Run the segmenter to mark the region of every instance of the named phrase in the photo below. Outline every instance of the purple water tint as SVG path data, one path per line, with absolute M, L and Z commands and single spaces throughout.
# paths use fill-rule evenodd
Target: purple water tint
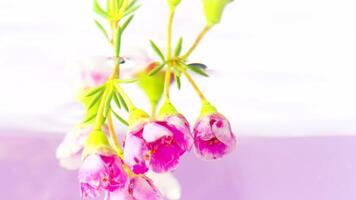
M 182 186 L 183 200 L 212 200 L 216 199 L 235 200 L 356 200 L 356 137 L 335 137 L 276 138 L 254 137 L 239 137 L 237 151 L 222 159 L 215 161 L 201 161 L 192 153 L 182 158 L 181 163 L 175 173 Z M 2 130 L 0 134 L 0 199 L 13 200 L 23 199 L 28 200 L 79 200 L 80 196 L 76 171 L 68 171 L 60 168 L 54 154 L 56 148 L 64 135 L 58 134 L 49 134 L 18 131 L 8 131 Z

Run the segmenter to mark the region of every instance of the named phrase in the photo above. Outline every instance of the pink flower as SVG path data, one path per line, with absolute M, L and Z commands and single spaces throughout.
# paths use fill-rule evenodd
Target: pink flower
M 146 122 L 137 124 L 127 135 L 124 148 L 124 160 L 130 167 L 133 172 L 138 174 L 145 173 L 148 169 L 147 164 L 155 172 L 160 173 L 169 171 L 175 169 L 178 163 L 179 159 L 186 151 L 191 149 L 192 139 L 189 127 L 189 124 L 182 114 L 178 114 L 176 115 L 171 115 L 166 117 L 160 121 Z
M 113 192 L 107 192 L 106 195 L 105 200 L 163 200 L 163 198 L 160 193 L 157 189 L 153 184 L 151 180 L 144 176 L 139 176 L 133 178 L 129 180 L 127 186 L 122 190 L 117 190 Z
M 217 113 L 209 114 L 204 116 L 196 123 L 193 131 L 195 151 L 199 157 L 210 160 L 211 159 L 216 159 L 221 157 L 231 152 L 235 148 L 236 144 L 236 139 L 233 133 L 232 133 L 229 121 L 222 115 L 216 112 Z
M 118 157 L 113 155 L 107 156 L 96 154 L 89 154 L 85 159 L 79 171 L 79 180 L 81 189 L 82 197 L 85 198 L 91 197 L 92 198 L 98 197 L 103 191 L 107 191 L 111 192 L 125 187 L 127 180 L 127 175 L 122 167 L 123 163 Z

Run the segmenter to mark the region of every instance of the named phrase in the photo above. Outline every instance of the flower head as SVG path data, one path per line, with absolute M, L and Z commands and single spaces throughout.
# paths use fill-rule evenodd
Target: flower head
M 139 174 L 144 173 L 148 170 L 148 166 L 155 172 L 161 173 L 162 172 L 166 172 L 175 169 L 178 163 L 180 156 L 184 154 L 188 150 L 190 150 L 192 142 L 192 138 L 189 127 L 189 124 L 183 115 L 176 113 L 177 114 L 163 115 L 162 114 L 160 119 L 155 121 L 141 123 L 135 126 L 127 135 L 124 148 L 124 160 L 130 167 L 133 172 Z
M 96 154 L 91 154 L 86 157 L 79 171 L 79 180 L 81 189 L 82 197 L 87 198 L 89 197 L 94 198 L 99 196 L 101 192 L 105 191 L 109 191 L 111 192 L 124 187 L 126 184 L 127 179 L 127 175 L 123 169 L 122 165 L 122 161 L 115 155 L 107 156 Z
M 206 159 L 216 159 L 221 157 L 231 152 L 235 148 L 236 144 L 236 139 L 233 133 L 232 133 L 229 121 L 221 114 L 215 111 L 217 110 L 209 104 L 203 105 L 203 114 L 200 118 L 196 123 L 193 132 L 195 151 L 199 157 Z
M 123 168 L 123 164 L 120 158 L 117 157 L 114 150 L 112 149 L 106 136 L 101 130 L 95 130 L 90 133 L 85 144 L 85 147 L 82 156 L 84 160 L 79 170 L 79 180 L 82 194 L 83 198 L 91 197 L 94 198 L 100 195 L 104 191 L 114 191 L 125 186 L 127 179 L 127 175 Z
M 162 196 L 158 190 L 154 185 L 150 179 L 144 176 L 138 176 L 132 178 L 128 181 L 127 186 L 122 190 L 117 190 L 113 192 L 108 192 L 106 196 L 105 200 L 163 200 Z

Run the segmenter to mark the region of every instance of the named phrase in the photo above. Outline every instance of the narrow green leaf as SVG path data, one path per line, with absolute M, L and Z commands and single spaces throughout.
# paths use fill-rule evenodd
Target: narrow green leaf
M 129 4 L 126 9 L 127 10 L 134 6 L 136 4 L 137 0 L 132 0 Z
M 128 19 L 127 18 L 123 24 L 122 24 L 121 28 L 121 32 L 123 32 L 126 28 L 128 25 L 132 20 L 134 16 L 135 15 L 131 15 Z
M 207 66 L 205 64 L 201 63 L 191 63 L 187 65 L 189 66 L 202 69 L 205 70 L 207 69 Z
M 184 64 L 185 67 L 194 72 L 197 74 L 207 77 L 208 77 L 208 75 L 205 71 L 200 68 L 199 68 L 192 66 L 186 65 Z
M 95 119 L 95 118 L 97 114 L 96 111 L 94 114 L 86 116 L 82 122 L 84 124 L 88 123 L 94 119 Z
M 115 112 L 112 110 L 112 112 L 117 119 L 121 122 L 127 126 L 129 125 L 127 121 L 125 120 Z
M 151 39 L 150 42 L 151 46 L 155 52 L 160 58 L 164 63 L 165 59 L 161 51 L 157 46 Z
M 137 9 L 141 7 L 141 4 L 137 4 L 139 5 L 131 6 L 133 7 L 129 8 L 124 12 L 123 17 L 127 16 L 127 15 L 131 14 L 137 10 Z
M 89 104 L 88 105 L 87 111 L 88 110 L 89 110 L 93 107 L 98 103 L 100 102 L 100 100 L 102 97 L 103 89 L 101 92 L 96 95 L 96 96 L 91 99 Z
M 181 85 L 180 77 L 175 75 L 175 79 L 177 84 L 178 91 L 179 89 L 180 91 Z
M 118 83 L 133 83 L 138 81 L 138 79 L 120 79 L 119 78 Z
M 108 95 L 105 103 L 104 113 L 106 114 L 111 107 L 111 102 L 114 92 L 111 90 Z
M 108 17 L 108 15 L 106 11 L 102 9 L 98 1 L 99 0 L 94 0 L 93 8 L 94 12 L 98 14 L 107 19 Z
M 116 93 L 113 95 L 113 96 L 115 104 L 116 104 L 119 109 L 121 109 L 121 105 Z
M 104 27 L 100 24 L 100 22 L 96 20 L 94 20 L 96 25 L 99 29 L 104 35 L 107 40 L 109 41 L 110 39 L 108 34 Z
M 166 64 L 167 63 L 161 63 L 163 64 L 158 65 L 150 71 L 148 75 L 151 76 L 152 76 L 158 73 Z
M 105 84 L 98 87 L 91 89 L 89 91 L 88 90 L 84 96 L 85 97 L 89 97 L 95 94 L 96 94 L 104 89 L 105 85 Z
M 120 49 L 121 45 L 121 31 L 120 27 L 117 27 L 115 38 L 115 57 L 117 61 L 115 62 L 119 62 Z
M 117 92 L 120 101 L 126 111 L 129 111 L 128 107 L 124 99 L 119 92 L 118 94 Z
M 182 45 L 183 39 L 184 38 L 180 37 L 176 46 L 175 51 L 175 57 L 179 56 L 180 54 L 182 49 Z

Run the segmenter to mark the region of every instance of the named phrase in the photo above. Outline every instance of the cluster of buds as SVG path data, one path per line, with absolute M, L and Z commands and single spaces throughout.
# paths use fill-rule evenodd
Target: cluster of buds
M 188 71 L 207 76 L 205 64 L 196 63 L 187 64 L 187 59 L 209 29 L 220 21 L 223 9 L 231 0 L 202 0 L 207 22 L 207 24 L 191 47 L 186 53 L 181 55 L 182 45 L 182 39 L 179 39 L 174 53 L 172 55 L 171 42 L 172 25 L 174 13 L 181 0 L 167 0 L 170 11 L 168 27 L 167 50 L 167 56 L 164 56 L 159 47 L 151 40 L 151 46 L 159 57 L 159 61 L 150 60 L 145 69 L 137 73 L 130 79 L 120 79 L 120 66 L 124 63 L 120 54 L 121 37 L 125 29 L 133 18 L 133 13 L 139 6 L 135 0 L 107 0 L 107 8 L 103 9 L 97 0 L 94 0 L 94 11 L 108 22 L 111 30 L 111 36 L 103 25 L 99 21 L 95 21 L 98 28 L 102 31 L 114 50 L 113 60 L 114 65 L 112 73 L 95 74 L 89 77 L 95 81 L 86 86 L 80 99 L 87 110 L 83 122 L 71 130 L 57 150 L 57 156 L 60 160 L 62 166 L 72 169 L 79 169 L 79 180 L 82 198 L 96 198 L 102 195 L 108 200 L 151 200 L 178 199 L 180 195 L 173 195 L 165 189 L 158 188 L 158 184 L 150 174 L 165 174 L 174 170 L 178 167 L 180 158 L 186 153 L 194 149 L 195 154 L 200 158 L 206 160 L 214 160 L 230 153 L 236 147 L 236 139 L 229 122 L 206 98 L 196 84 Z M 169 96 L 171 84 L 174 80 L 180 90 L 180 79 L 182 73 L 191 84 L 200 98 L 201 102 L 201 112 L 192 128 L 185 116 L 174 107 Z M 145 93 L 151 105 L 151 113 L 149 114 L 136 106 L 123 89 L 121 84 L 136 83 Z M 115 128 L 122 125 L 127 126 L 122 143 L 118 139 Z M 119 111 L 127 112 L 126 118 Z M 157 108 L 163 96 L 163 104 Z M 106 78 L 97 81 L 97 76 Z

